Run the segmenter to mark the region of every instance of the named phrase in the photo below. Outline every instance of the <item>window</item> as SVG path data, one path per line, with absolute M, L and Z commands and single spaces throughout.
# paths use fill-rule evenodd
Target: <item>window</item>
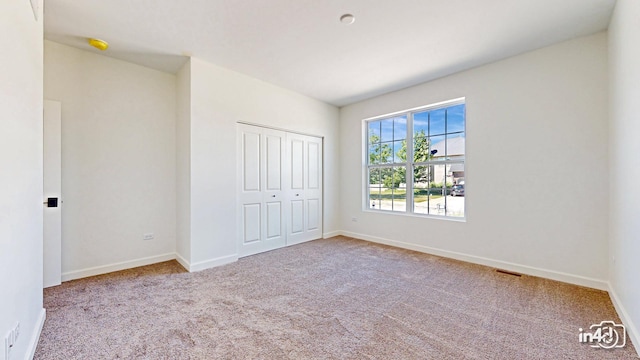
M 464 98 L 442 104 L 424 107 L 389 116 L 375 118 L 366 121 L 366 132 L 367 208 L 373 210 L 464 218 L 465 150 L 465 107 Z

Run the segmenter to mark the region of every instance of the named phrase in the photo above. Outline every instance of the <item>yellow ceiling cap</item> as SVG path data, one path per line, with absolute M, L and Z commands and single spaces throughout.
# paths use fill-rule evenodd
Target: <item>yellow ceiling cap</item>
M 108 47 L 109 46 L 107 42 L 99 39 L 90 38 L 88 41 L 90 45 L 102 51 L 106 50 Z

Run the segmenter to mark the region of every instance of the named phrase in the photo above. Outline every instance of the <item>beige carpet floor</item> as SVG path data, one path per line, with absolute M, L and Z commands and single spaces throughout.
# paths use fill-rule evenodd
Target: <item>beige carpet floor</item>
M 636 353 L 628 338 L 626 348 L 610 350 L 595 349 L 578 342 L 578 329 L 605 320 L 620 322 L 606 292 L 528 276 L 519 277 L 498 273 L 495 269 L 342 237 L 319 240 L 241 259 L 236 263 L 195 273 L 187 273 L 174 261 L 68 282 L 45 291 L 46 320 L 35 358 L 42 359 L 511 359 L 636 359 Z

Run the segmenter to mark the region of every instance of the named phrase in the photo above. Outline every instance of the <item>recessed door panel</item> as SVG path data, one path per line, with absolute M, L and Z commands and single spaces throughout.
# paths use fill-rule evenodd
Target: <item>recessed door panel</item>
M 243 138 L 243 150 L 242 148 L 243 156 L 243 188 L 245 192 L 256 191 L 260 191 L 260 134 L 252 133 L 244 133 Z
M 271 135 L 265 136 L 266 146 L 266 189 L 269 191 L 278 191 L 282 189 L 281 179 L 282 169 L 282 137 Z
M 308 211 L 307 213 L 308 217 L 308 223 L 307 230 L 314 230 L 318 229 L 320 222 L 320 201 L 317 199 L 310 199 L 307 201 Z
M 304 200 L 295 200 L 291 202 L 291 209 L 290 213 L 291 219 L 291 233 L 293 234 L 302 233 L 304 230 Z
M 291 164 L 290 168 L 291 174 L 291 189 L 304 189 L 304 141 L 297 139 L 292 139 L 291 141 L 290 154 Z
M 267 239 L 277 238 L 282 236 L 282 205 L 280 201 L 267 203 L 267 209 L 266 213 L 267 219 Z
M 244 243 L 250 243 L 260 241 L 261 225 L 261 204 L 245 204 L 243 213 L 244 213 L 243 219 L 244 237 Z
M 320 181 L 319 177 L 321 172 L 320 170 L 319 151 L 319 144 L 314 142 L 309 142 L 308 145 L 308 189 L 318 189 L 319 187 Z

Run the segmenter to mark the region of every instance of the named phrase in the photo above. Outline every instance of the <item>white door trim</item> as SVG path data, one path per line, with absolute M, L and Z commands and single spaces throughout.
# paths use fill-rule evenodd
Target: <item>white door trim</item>
M 61 130 L 61 102 L 44 99 L 43 130 L 43 287 L 60 285 L 62 280 L 62 256 L 61 252 L 62 240 L 62 187 Z M 47 198 L 57 198 L 57 207 L 48 207 Z

